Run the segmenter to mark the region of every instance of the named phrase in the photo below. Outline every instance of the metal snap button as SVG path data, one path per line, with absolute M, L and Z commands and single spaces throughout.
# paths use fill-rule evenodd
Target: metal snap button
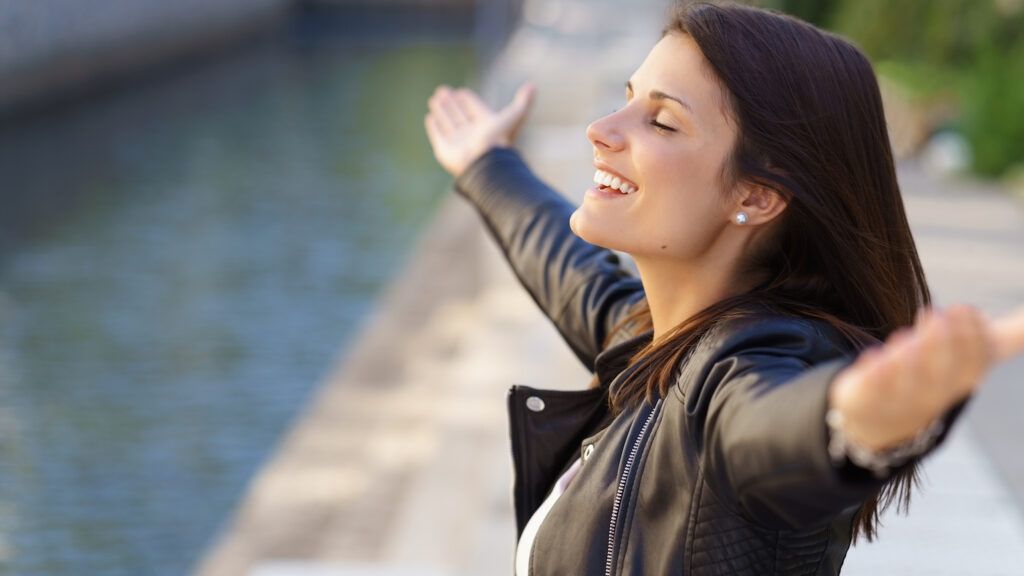
M 589 444 L 584 447 L 582 458 L 585 462 L 592 454 L 594 450 L 594 444 Z
M 526 403 L 527 408 L 535 412 L 539 412 L 545 409 L 545 405 L 544 401 L 540 398 L 536 396 L 531 396 L 527 398 Z

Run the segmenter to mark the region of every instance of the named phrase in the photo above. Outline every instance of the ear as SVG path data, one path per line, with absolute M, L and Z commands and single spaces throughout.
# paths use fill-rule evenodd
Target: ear
M 749 184 L 742 185 L 740 199 L 733 213 L 744 211 L 748 217 L 747 224 L 764 224 L 773 220 L 783 212 L 788 204 L 781 194 L 774 190 L 763 185 Z

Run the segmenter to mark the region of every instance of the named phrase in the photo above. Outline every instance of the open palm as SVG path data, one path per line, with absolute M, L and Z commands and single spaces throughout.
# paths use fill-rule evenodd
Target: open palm
M 445 85 L 438 86 L 428 101 L 429 110 L 424 119 L 426 131 L 436 159 L 445 170 L 456 177 L 477 158 L 492 147 L 512 145 L 530 107 L 535 89 L 528 81 L 519 87 L 512 101 L 499 111 L 495 111 L 486 105 L 475 92 L 466 88 L 453 89 Z
M 894 331 L 883 345 L 870 348 L 861 354 L 854 363 L 838 375 L 830 394 L 830 404 L 842 414 L 845 431 L 860 444 L 875 450 L 887 448 L 908 439 L 980 386 L 987 372 L 996 364 L 1024 353 L 1024 306 L 999 319 L 990 319 L 973 307 L 960 304 L 944 310 L 921 309 L 913 326 Z

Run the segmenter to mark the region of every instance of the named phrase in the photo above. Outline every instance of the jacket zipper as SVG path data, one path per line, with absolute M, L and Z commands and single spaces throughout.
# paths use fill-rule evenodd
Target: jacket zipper
M 623 497 L 637 458 L 647 435 L 647 431 L 657 412 L 662 399 L 659 399 L 651 410 L 632 445 L 616 490 L 609 525 L 605 575 L 612 576 L 614 565 L 616 540 L 615 536 L 621 511 Z

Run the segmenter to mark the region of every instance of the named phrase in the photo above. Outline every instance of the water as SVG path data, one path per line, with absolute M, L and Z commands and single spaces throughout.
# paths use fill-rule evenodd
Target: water
M 432 158 L 422 125 L 426 99 L 437 83 L 468 83 L 475 64 L 467 30 L 458 26 L 442 32 L 395 33 L 340 18 L 306 17 L 297 18 L 274 34 L 207 59 L 179 64 L 84 101 L 38 111 L 0 124 L 0 417 L 0 574 L 178 575 L 188 571 L 229 516 L 246 486 L 339 353 L 351 341 L 381 288 L 396 271 L 451 183 Z

